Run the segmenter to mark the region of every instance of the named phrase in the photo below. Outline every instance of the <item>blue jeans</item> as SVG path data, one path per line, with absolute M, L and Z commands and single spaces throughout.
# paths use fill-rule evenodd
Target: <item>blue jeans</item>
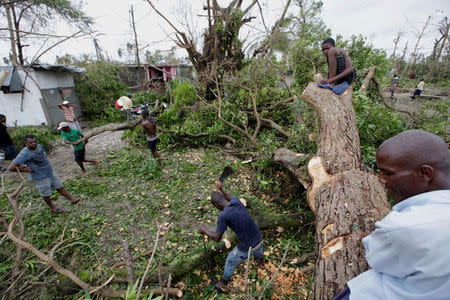
M 239 250 L 237 246 L 235 246 L 231 252 L 229 254 L 226 261 L 224 270 L 223 275 L 223 279 L 227 281 L 229 281 L 231 278 L 238 264 L 247 259 L 248 254 L 248 250 L 244 252 Z M 257 249 L 250 252 L 250 255 L 254 257 L 256 260 L 260 260 L 262 258 L 263 254 L 263 246 L 262 246 Z
M 330 85 L 331 84 L 324 84 L 318 83 L 317 85 L 320 87 L 332 90 L 335 94 L 340 95 L 345 92 L 345 90 L 349 87 L 349 83 L 346 81 L 343 82 L 339 84 L 336 84 L 332 89 Z

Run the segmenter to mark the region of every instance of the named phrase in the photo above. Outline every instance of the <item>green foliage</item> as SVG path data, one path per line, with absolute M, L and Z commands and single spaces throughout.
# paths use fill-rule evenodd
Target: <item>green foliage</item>
M 25 126 L 20 126 L 22 127 L 10 128 L 8 130 L 14 144 L 19 151 L 24 147 L 25 147 L 24 143 L 24 139 L 27 134 L 31 134 L 36 136 L 38 143 L 42 145 L 46 151 L 50 152 L 53 148 L 52 141 L 59 139 L 61 137 L 58 131 L 54 130 L 49 127 Z
M 74 78 L 76 90 L 81 103 L 81 108 L 86 119 L 91 120 L 95 120 L 116 121 L 123 120 L 123 116 L 119 109 L 114 106 L 117 99 L 128 92 L 128 87 L 120 82 L 117 73 L 120 67 L 118 64 L 102 61 L 87 61 L 79 64 L 86 69 L 86 73 L 74 74 Z
M 378 78 L 382 78 L 388 73 L 392 66 L 391 62 L 386 56 L 386 52 L 383 50 L 374 48 L 372 44 L 368 43 L 366 38 L 361 35 L 357 36 L 352 36 L 350 40 L 337 39 L 337 47 L 344 49 L 347 51 L 357 71 L 360 72 L 365 69 L 371 66 L 376 66 L 376 70 L 375 74 Z M 355 90 L 359 89 L 359 86 L 355 86 Z
M 448 100 L 433 100 L 429 101 L 425 100 L 418 100 L 423 101 L 414 117 L 414 127 L 417 128 L 434 133 L 435 134 L 444 137 L 444 139 L 448 139 L 450 135 L 447 129 L 448 127 L 448 118 L 449 104 Z
M 376 168 L 375 152 L 384 141 L 401 132 L 407 129 L 404 122 L 397 113 L 389 109 L 377 102 L 362 94 L 355 92 L 353 95 L 356 118 L 361 144 L 362 158 L 364 163 L 372 168 Z

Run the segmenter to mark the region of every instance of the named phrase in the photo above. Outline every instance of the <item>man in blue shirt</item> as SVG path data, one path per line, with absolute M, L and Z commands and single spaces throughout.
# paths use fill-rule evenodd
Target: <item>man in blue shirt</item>
M 216 242 L 220 241 L 225 230 L 229 227 L 233 230 L 239 239 L 239 243 L 229 254 L 226 261 L 222 279 L 215 284 L 216 289 L 222 292 L 228 291 L 227 284 L 231 278 L 238 264 L 247 259 L 249 248 L 251 248 L 250 255 L 255 257 L 261 267 L 264 267 L 263 252 L 263 240 L 260 231 L 245 207 L 237 197 L 231 196 L 222 189 L 222 183 L 218 181 L 215 188 L 222 193 L 216 192 L 212 193 L 211 198 L 211 203 L 221 212 L 218 219 L 216 232 L 210 231 L 200 224 L 198 229 L 199 233 L 204 234 Z
M 384 185 L 396 204 L 388 215 L 376 224 L 376 229 L 362 240 L 366 253 L 366 260 L 372 269 L 361 274 L 348 282 L 348 287 L 333 299 L 395 299 L 411 299 L 416 300 L 435 299 L 450 299 L 450 257 L 449 253 L 450 242 L 450 153 L 444 140 L 438 136 L 421 130 L 408 130 L 384 142 L 377 151 L 376 158 L 379 171 L 379 181 Z
M 65 190 L 60 180 L 53 170 L 46 156 L 46 152 L 42 146 L 38 144 L 36 137 L 32 135 L 26 135 L 25 140 L 26 146 L 11 163 L 8 168 L 10 171 L 17 172 L 17 171 L 29 173 L 29 179 L 35 184 L 44 200 L 53 213 L 63 213 L 62 209 L 55 206 L 52 202 L 50 198 L 53 190 L 57 190 L 58 193 L 64 196 L 72 202 L 72 204 L 76 204 L 82 199 L 75 199 Z

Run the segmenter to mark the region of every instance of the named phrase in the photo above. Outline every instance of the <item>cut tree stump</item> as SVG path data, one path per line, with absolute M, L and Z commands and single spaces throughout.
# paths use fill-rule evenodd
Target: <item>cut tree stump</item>
M 360 139 L 358 133 L 352 99 L 352 91 L 350 87 L 343 95 L 336 95 L 332 91 L 317 87 L 316 83 L 309 83 L 301 97 L 311 105 L 319 116 L 319 127 L 317 151 L 316 156 L 311 159 L 308 169 L 312 182 L 308 189 L 308 202 L 315 213 L 316 219 L 316 259 L 314 281 L 314 299 L 326 300 L 331 299 L 341 290 L 345 287 L 346 282 L 363 272 L 368 268 L 364 253 L 364 247 L 358 238 L 361 233 L 371 232 L 374 228 L 374 223 L 385 216 L 390 211 L 390 206 L 387 201 L 385 191 L 374 175 L 367 173 L 361 159 Z

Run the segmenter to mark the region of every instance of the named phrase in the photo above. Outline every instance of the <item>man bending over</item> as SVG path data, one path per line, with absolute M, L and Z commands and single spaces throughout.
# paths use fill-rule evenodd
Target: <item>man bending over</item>
M 263 240 L 260 231 L 245 207 L 237 197 L 231 196 L 222 189 L 222 184 L 219 180 L 215 187 L 222 193 L 216 192 L 212 193 L 211 198 L 211 203 L 221 212 L 218 219 L 216 232 L 209 231 L 203 225 L 199 225 L 198 232 L 206 235 L 211 239 L 219 243 L 225 230 L 229 227 L 233 230 L 239 239 L 239 243 L 229 254 L 226 261 L 222 279 L 215 284 L 215 288 L 220 292 L 228 292 L 227 283 L 231 278 L 237 265 L 247 259 L 249 248 L 251 248 L 250 255 L 255 257 L 261 267 L 264 267 L 263 252 Z

